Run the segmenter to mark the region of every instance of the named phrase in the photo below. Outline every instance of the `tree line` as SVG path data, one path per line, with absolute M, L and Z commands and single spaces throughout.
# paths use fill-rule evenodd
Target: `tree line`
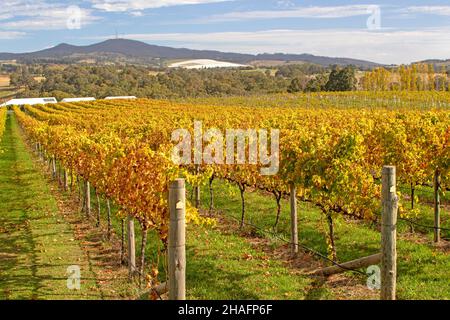
M 207 69 L 197 70 L 175 69 L 157 70 L 146 67 L 130 65 L 124 66 L 98 66 L 76 65 L 65 66 L 57 65 L 21 65 L 11 75 L 11 84 L 25 89 L 19 94 L 24 97 L 53 96 L 59 100 L 68 97 L 89 96 L 100 97 L 122 95 L 134 95 L 139 97 L 156 98 L 173 98 L 264 94 L 288 92 L 317 91 L 349 91 L 357 88 L 357 81 L 355 75 L 355 68 L 351 67 L 341 68 L 337 67 L 327 68 L 310 64 L 290 65 L 278 67 L 275 74 L 271 70 L 251 69 Z
M 427 91 L 431 90 L 440 91 L 449 91 L 449 75 L 450 73 L 444 65 L 439 68 L 435 67 L 433 64 L 419 63 L 407 66 L 403 65 L 395 68 L 378 68 L 366 73 L 362 80 L 362 86 L 364 90 L 371 91 Z

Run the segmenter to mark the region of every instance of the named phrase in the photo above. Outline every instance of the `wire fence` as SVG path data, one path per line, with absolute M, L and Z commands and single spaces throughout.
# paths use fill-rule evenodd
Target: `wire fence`
M 265 234 L 271 235 L 271 236 L 276 238 L 285 243 L 291 245 L 297 245 L 306 251 L 309 252 L 325 261 L 332 263 L 333 265 L 343 269 L 344 270 L 354 272 L 366 276 L 367 274 L 359 270 L 346 267 L 333 260 L 329 258 L 325 255 L 299 242 L 295 243 L 291 241 L 286 239 L 279 234 L 269 230 L 263 228 L 252 223 L 246 222 L 244 220 L 243 224 L 251 227 Z M 242 221 L 236 218 L 230 215 L 226 215 L 239 223 Z
M 362 275 L 367 275 L 367 274 L 357 269 L 349 268 L 331 259 L 325 255 L 316 250 L 309 247 L 299 242 L 295 243 L 287 239 L 278 233 L 275 232 L 246 221 L 243 222 L 239 219 L 231 215 L 226 215 L 234 220 L 247 226 L 251 227 L 260 232 L 264 234 L 269 235 L 289 245 L 297 245 L 304 250 L 311 253 L 315 256 L 336 266 L 344 270 L 356 273 Z M 398 217 L 398 220 L 406 222 L 414 225 L 432 230 L 450 231 L 450 228 L 439 227 L 422 224 L 406 218 Z M 378 226 L 382 226 L 380 221 L 371 221 Z M 381 218 L 381 215 L 376 214 L 377 217 Z
M 450 231 L 450 228 L 446 228 L 442 227 L 431 226 L 419 223 L 410 219 L 401 217 L 396 218 L 401 221 L 407 222 L 411 224 L 416 226 L 425 228 L 433 230 Z M 381 225 L 381 223 L 377 221 L 372 221 L 378 225 Z M 381 218 L 381 215 L 377 214 L 375 215 L 380 218 Z

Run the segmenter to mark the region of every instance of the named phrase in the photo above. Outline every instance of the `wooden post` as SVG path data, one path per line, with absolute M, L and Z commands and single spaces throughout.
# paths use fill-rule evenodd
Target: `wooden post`
M 60 161 L 57 165 L 57 169 L 58 183 L 61 188 L 63 187 L 63 182 L 62 171 L 62 167 Z
M 382 246 L 381 275 L 381 300 L 396 300 L 396 283 L 397 263 L 396 240 L 396 231 L 398 204 L 398 198 L 396 192 L 396 170 L 395 166 L 384 166 L 382 172 L 382 205 L 383 209 L 382 214 L 382 221 L 381 236 Z
M 125 225 L 125 219 L 121 219 L 121 264 L 124 265 L 125 263 L 125 228 L 124 223 Z
M 70 192 L 73 192 L 74 188 L 74 179 L 73 170 L 71 167 L 70 172 Z
M 106 204 L 107 208 L 107 228 L 108 238 L 110 241 L 111 237 L 111 228 L 112 230 L 111 221 L 111 210 L 110 201 L 108 197 Z
M 440 240 L 440 174 L 439 169 L 435 169 L 434 182 L 434 242 L 439 244 Z
M 128 261 L 129 277 L 131 280 L 134 275 L 136 270 L 136 264 L 135 243 L 135 237 L 134 220 L 131 214 L 128 218 Z
M 346 262 L 340 264 L 340 266 L 332 266 L 321 269 L 316 270 L 310 273 L 310 275 L 330 276 L 331 275 L 345 272 L 349 269 L 356 269 L 365 268 L 372 265 L 376 265 L 380 263 L 381 259 L 381 253 L 373 255 Z
M 64 179 L 63 177 L 63 183 L 64 191 L 68 191 L 68 173 L 66 169 L 64 167 L 63 172 Z
M 54 155 L 52 158 L 52 175 L 53 179 L 56 179 L 57 178 L 56 163 L 56 159 Z
M 97 189 L 94 191 L 96 192 L 97 214 L 97 221 L 96 226 L 99 227 L 101 223 L 101 208 L 100 199 Z
M 197 209 L 200 208 L 200 193 L 201 191 L 200 186 L 196 186 L 195 189 L 195 206 Z
M 82 191 L 82 185 L 79 175 L 76 175 L 77 186 L 78 188 L 78 193 L 79 205 L 82 206 L 83 206 L 82 199 L 83 198 L 82 195 L 83 194 Z
M 142 233 L 141 242 L 140 265 L 139 272 L 139 282 L 141 286 L 144 282 L 145 278 L 145 259 L 146 247 L 147 243 L 148 229 L 146 223 L 146 221 L 143 221 L 141 229 L 141 235 Z
M 209 211 L 211 215 L 213 208 L 214 210 L 214 201 L 213 184 L 212 186 L 215 177 L 213 173 L 209 180 L 209 186 L 210 200 Z
M 185 183 L 184 179 L 178 179 L 169 183 L 169 206 L 170 218 L 169 233 L 168 256 L 168 264 L 169 300 L 185 300 L 185 274 L 186 264 L 185 241 Z
M 297 190 L 293 182 L 290 185 L 290 201 L 291 223 L 291 250 L 293 254 L 299 253 L 298 252 L 298 228 L 297 207 L 297 200 L 296 196 Z
M 197 209 L 200 208 L 200 194 L 201 190 L 200 189 L 200 185 L 194 187 L 195 199 L 195 206 Z M 200 171 L 200 169 L 199 165 L 196 165 L 195 169 L 196 171 L 196 175 L 199 175 Z
M 86 215 L 89 216 L 90 216 L 91 212 L 91 205 L 90 188 L 90 182 L 86 180 L 85 185 L 85 205 Z
M 37 155 L 39 160 L 42 160 L 43 156 L 42 158 L 42 148 L 40 143 L 38 142 L 37 141 L 36 147 Z

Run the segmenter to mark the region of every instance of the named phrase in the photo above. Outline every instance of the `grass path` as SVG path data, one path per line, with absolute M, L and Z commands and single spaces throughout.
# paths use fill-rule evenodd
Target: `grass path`
M 35 166 L 25 145 L 14 117 L 11 113 L 7 119 L 5 132 L 0 147 L 4 151 L 0 155 L 0 299 L 100 299 L 105 298 L 105 293 L 99 289 L 99 281 L 94 273 L 91 261 L 80 245 L 80 241 L 75 236 L 71 225 L 59 214 L 57 201 L 51 194 L 50 188 L 45 178 Z M 73 265 L 81 266 L 81 290 L 68 290 L 67 285 L 67 268 Z

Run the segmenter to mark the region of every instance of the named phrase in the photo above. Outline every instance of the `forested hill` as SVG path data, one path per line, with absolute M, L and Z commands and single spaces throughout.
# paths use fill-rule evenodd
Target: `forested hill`
M 15 59 L 23 61 L 27 61 L 39 59 L 84 59 L 88 57 L 116 57 L 119 55 L 126 58 L 146 60 L 155 59 L 161 59 L 165 60 L 174 59 L 209 59 L 222 60 L 241 63 L 249 63 L 253 61 L 271 60 L 278 61 L 298 61 L 318 64 L 323 66 L 338 65 L 352 65 L 364 68 L 370 68 L 378 66 L 378 64 L 368 61 L 346 58 L 340 58 L 316 56 L 308 54 L 285 54 L 281 53 L 273 54 L 260 54 L 256 55 L 224 52 L 209 50 L 195 50 L 183 48 L 175 48 L 153 45 L 138 41 L 125 39 L 112 39 L 86 46 L 76 46 L 63 43 L 51 48 L 39 51 L 27 53 L 0 53 L 0 60 L 10 60 Z

